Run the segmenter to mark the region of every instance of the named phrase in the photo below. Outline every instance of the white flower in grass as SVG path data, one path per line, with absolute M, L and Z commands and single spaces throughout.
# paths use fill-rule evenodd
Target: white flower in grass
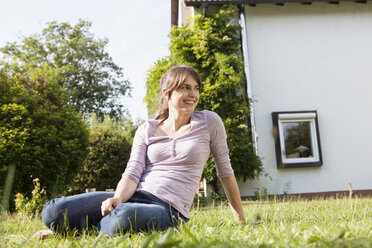
M 206 226 L 206 231 L 210 234 L 212 234 L 214 229 L 213 227 Z

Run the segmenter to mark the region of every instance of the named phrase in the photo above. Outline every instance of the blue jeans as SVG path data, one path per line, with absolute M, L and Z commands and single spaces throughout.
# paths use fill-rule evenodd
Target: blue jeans
M 60 233 L 64 233 L 69 230 L 71 231 L 75 230 L 80 232 L 84 229 L 95 229 L 109 236 L 113 236 L 118 233 L 123 232 L 130 232 L 160 230 L 164 230 L 170 227 L 178 225 L 181 219 L 186 220 L 181 214 L 167 203 L 146 191 L 136 191 L 132 197 L 126 202 L 119 205 L 108 215 L 103 217 L 101 213 L 101 202 L 107 199 L 114 196 L 114 192 L 94 192 L 65 197 L 53 199 L 44 206 L 42 213 L 42 219 L 44 224 L 53 231 Z

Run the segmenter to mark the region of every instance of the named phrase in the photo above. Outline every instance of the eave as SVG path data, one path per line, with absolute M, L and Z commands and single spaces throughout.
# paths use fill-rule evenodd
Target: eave
M 231 1 L 223 0 L 185 0 L 186 7 L 187 6 L 191 6 L 198 7 L 210 5 L 221 5 L 226 4 L 243 5 L 247 5 L 254 6 L 258 4 L 269 4 L 284 5 L 284 3 L 294 3 L 311 4 L 314 2 L 326 2 L 332 4 L 338 4 L 341 2 L 350 2 L 363 3 L 367 3 L 367 0 L 229 0 Z

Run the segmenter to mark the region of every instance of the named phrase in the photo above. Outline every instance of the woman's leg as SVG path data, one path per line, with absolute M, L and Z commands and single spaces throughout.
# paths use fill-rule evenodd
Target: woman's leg
M 130 202 L 125 203 L 121 204 L 112 212 L 108 215 L 102 218 L 98 226 L 99 231 L 109 236 L 113 236 L 118 233 L 123 232 L 131 232 L 144 231 L 148 232 L 154 230 L 164 230 L 170 227 L 174 224 L 170 215 L 170 210 L 166 206 L 155 204 L 142 203 Z
M 101 209 L 101 203 L 106 199 L 113 196 L 115 192 L 93 192 L 65 197 L 53 199 L 44 206 L 42 213 L 42 218 L 43 222 L 47 227 L 56 232 L 65 232 L 68 230 L 72 230 L 76 229 L 78 231 L 95 226 L 99 223 L 102 218 Z

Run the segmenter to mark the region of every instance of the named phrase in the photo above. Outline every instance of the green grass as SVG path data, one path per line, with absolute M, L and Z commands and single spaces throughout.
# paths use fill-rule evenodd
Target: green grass
M 30 239 L 37 230 L 45 229 L 39 217 L 33 218 L 29 216 L 17 214 L 13 215 L 5 214 L 1 215 L 0 238 L 0 247 L 225 247 L 368 247 L 372 247 L 372 198 L 346 198 L 342 199 L 314 200 L 310 201 L 303 200 L 280 202 L 280 201 L 262 204 L 255 202 L 246 202 L 244 209 L 247 219 L 247 225 L 233 222 L 230 209 L 225 204 L 214 207 L 193 208 L 191 212 L 191 220 L 177 228 L 173 228 L 163 232 L 128 234 L 108 239 L 103 236 L 86 233 L 80 236 L 54 237 L 41 241 Z

